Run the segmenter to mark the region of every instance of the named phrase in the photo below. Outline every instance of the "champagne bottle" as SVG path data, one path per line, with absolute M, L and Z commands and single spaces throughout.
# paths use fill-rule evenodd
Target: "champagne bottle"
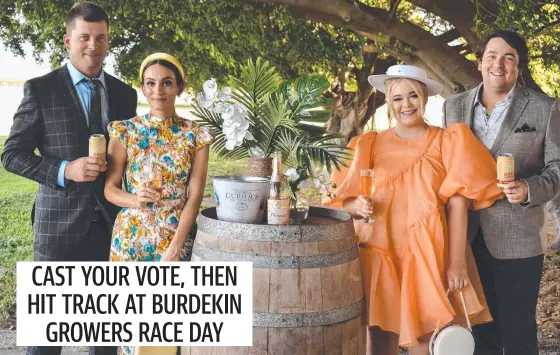
M 282 167 L 282 158 L 280 152 L 275 152 L 273 160 L 273 172 L 271 177 L 270 188 L 267 207 L 267 217 L 268 224 L 283 225 L 289 224 L 289 217 L 290 213 L 289 208 L 289 187 L 284 178 Z

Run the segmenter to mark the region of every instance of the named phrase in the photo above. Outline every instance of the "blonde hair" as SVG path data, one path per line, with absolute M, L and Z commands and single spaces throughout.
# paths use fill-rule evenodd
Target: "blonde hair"
M 391 121 L 395 116 L 391 103 L 394 95 L 394 90 L 397 85 L 404 82 L 408 83 L 412 87 L 413 91 L 417 94 L 420 100 L 420 110 L 422 118 L 427 121 L 424 115 L 426 106 L 428 99 L 428 90 L 426 85 L 421 82 L 417 80 L 405 78 L 393 78 L 385 81 L 385 88 L 387 104 L 387 110 L 389 122 L 389 126 L 391 126 Z

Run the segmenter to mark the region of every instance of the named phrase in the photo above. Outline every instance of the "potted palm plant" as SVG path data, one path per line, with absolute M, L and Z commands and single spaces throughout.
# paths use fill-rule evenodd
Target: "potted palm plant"
M 325 124 L 330 117 L 329 101 L 321 95 L 331 86 L 325 75 L 315 74 L 301 76 L 294 80 L 282 82 L 277 70 L 267 61 L 259 58 L 255 61 L 250 60 L 241 68 L 239 77 L 229 76 L 230 87 L 219 89 L 214 79 L 208 80 L 203 86 L 203 92 L 198 94 L 194 104 L 195 114 L 200 120 L 200 124 L 211 127 L 216 135 L 212 150 L 220 157 L 232 159 L 251 158 L 245 175 L 256 176 L 271 176 L 271 157 L 274 151 L 281 151 L 286 172 L 289 168 L 298 170 L 298 178 L 290 180 L 293 193 L 294 204 L 299 183 L 314 175 L 315 167 L 324 167 L 330 174 L 332 167 L 339 169 L 351 157 L 347 148 L 336 143 L 334 138 L 339 138 L 338 134 L 325 132 Z

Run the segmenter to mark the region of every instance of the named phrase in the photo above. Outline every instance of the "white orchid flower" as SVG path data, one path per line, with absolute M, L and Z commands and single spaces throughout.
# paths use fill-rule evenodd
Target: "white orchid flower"
M 213 112 L 220 114 L 227 112 L 227 110 L 233 105 L 225 103 L 219 102 L 217 103 L 216 103 L 213 109 Z M 223 119 L 223 114 L 222 117 Z
M 235 113 L 235 114 L 239 116 L 244 117 L 246 116 L 247 111 L 244 105 L 240 103 L 236 103 L 235 105 L 234 103 Z
M 290 168 L 286 171 L 285 175 L 290 178 L 291 178 L 292 181 L 294 181 L 300 178 L 300 176 L 295 168 Z
M 206 99 L 213 99 L 213 101 L 216 97 L 216 94 L 218 89 L 217 84 L 215 78 L 206 81 L 203 85 L 203 89 Z
M 225 144 L 225 148 L 229 150 L 234 150 L 236 145 L 236 141 L 234 140 L 227 140 Z
M 236 128 L 233 133 L 232 138 L 239 142 L 239 141 L 242 142 L 242 141 L 245 137 L 247 132 L 245 129 L 240 128 Z
M 228 105 L 225 109 L 225 110 L 221 115 L 224 120 L 226 120 L 230 119 L 234 116 L 235 112 L 235 108 L 234 105 Z
M 320 180 L 317 177 L 313 178 L 313 183 L 315 188 L 320 189 L 320 188 L 324 186 L 323 185 L 321 181 L 322 180 Z
M 221 89 L 218 94 L 218 99 L 224 101 L 230 101 L 231 99 L 231 95 L 232 91 L 231 88 L 226 86 Z
M 204 108 L 209 109 L 212 107 L 213 103 L 213 101 L 211 100 L 207 100 L 204 94 L 205 93 L 198 93 L 197 96 L 197 101 L 199 105 L 199 106 Z
M 248 130 L 248 129 L 250 125 L 248 120 L 244 118 L 241 118 L 238 120 L 239 124 L 239 128 L 244 130 Z

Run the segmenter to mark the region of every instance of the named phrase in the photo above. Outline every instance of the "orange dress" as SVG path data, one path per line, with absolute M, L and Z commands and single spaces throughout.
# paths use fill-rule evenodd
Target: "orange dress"
M 360 254 L 367 300 L 368 325 L 399 334 L 399 345 L 404 346 L 417 345 L 418 338 L 449 322 L 465 323 L 459 296 L 447 297 L 446 272 L 448 264 L 448 232 L 445 211 L 445 205 L 449 197 L 459 194 L 473 200 L 473 209 L 487 208 L 497 199 L 503 198 L 502 190 L 496 186 L 496 163 L 484 145 L 474 136 L 465 124 L 453 124 L 446 129 L 430 126 L 423 137 L 415 140 L 403 140 L 389 130 L 379 133 L 367 133 L 353 139 L 349 145 L 354 151 L 354 157 L 349 168 L 333 174 L 333 180 L 338 186 L 334 192 L 336 196 L 325 204 L 333 206 L 341 206 L 345 198 L 360 196 L 360 170 L 373 167 L 375 175 L 375 190 L 372 196 L 376 223 L 369 224 L 357 219 L 354 224 L 360 247 Z M 485 299 L 471 249 L 467 248 L 468 275 L 470 282 L 463 292 L 472 324 L 492 321 Z

